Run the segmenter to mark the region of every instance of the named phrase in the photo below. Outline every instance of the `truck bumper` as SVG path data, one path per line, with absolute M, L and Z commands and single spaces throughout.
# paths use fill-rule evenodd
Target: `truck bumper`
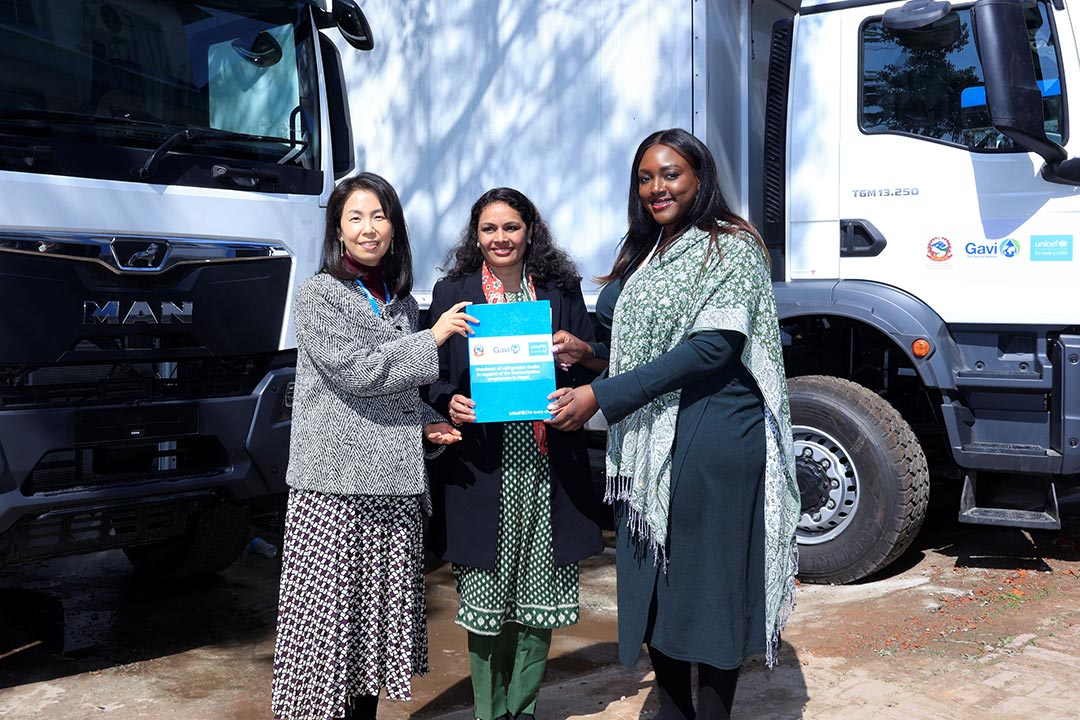
M 284 492 L 291 420 L 286 396 L 295 372 L 289 367 L 270 370 L 250 395 L 152 404 L 16 410 L 0 412 L 0 564 L 158 541 L 183 532 L 188 514 L 204 503 L 225 501 L 243 505 Z

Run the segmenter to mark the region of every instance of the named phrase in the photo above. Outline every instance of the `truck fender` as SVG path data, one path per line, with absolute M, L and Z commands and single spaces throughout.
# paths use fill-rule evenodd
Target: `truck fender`
M 906 354 L 926 387 L 947 390 L 956 390 L 953 368 L 958 367 L 959 353 L 944 321 L 936 312 L 918 298 L 895 287 L 876 282 L 856 280 L 801 280 L 792 282 L 775 282 L 773 286 L 780 320 L 809 316 L 839 316 L 859 321 L 878 330 L 894 340 Z M 931 342 L 931 351 L 925 358 L 915 358 L 910 345 L 919 337 Z

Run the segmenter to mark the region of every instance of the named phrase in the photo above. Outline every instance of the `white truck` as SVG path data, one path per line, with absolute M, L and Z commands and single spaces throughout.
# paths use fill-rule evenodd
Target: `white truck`
M 985 0 L 951 5 L 945 1 L 807 0 L 798 8 L 777 0 L 664 4 L 640 2 L 371 2 L 364 8 L 377 27 L 393 28 L 393 39 L 344 62 L 359 167 L 386 175 L 399 189 L 412 230 L 418 296 L 429 290 L 477 195 L 494 185 L 514 185 L 535 200 L 586 278 L 587 297 L 596 297 L 589 277 L 606 273 L 625 227 L 626 197 L 635 145 L 652 130 L 681 125 L 705 140 L 718 160 L 728 200 L 761 227 L 770 246 L 789 376 L 803 517 L 798 530 L 803 580 L 846 583 L 870 575 L 898 557 L 910 545 L 926 514 L 931 478 L 962 485 L 961 521 L 1033 528 L 1059 528 L 1055 488 L 1074 482 L 1080 469 L 1080 284 L 1076 280 L 1073 228 L 1080 216 L 1080 161 L 1068 158 L 1071 122 L 1066 92 L 1069 78 L 1080 78 L 1078 39 L 1066 0 Z
M 305 0 L 121 0 L 21 1 L 0 1 L 0 349 L 0 566 L 59 555 L 122 547 L 137 567 L 155 575 L 178 575 L 214 571 L 229 565 L 247 545 L 250 516 L 279 506 L 284 490 L 296 346 L 289 303 L 296 285 L 319 268 L 324 207 L 336 180 L 352 170 L 353 152 L 338 51 L 327 35 L 342 37 L 355 48 L 370 49 L 373 41 L 364 14 L 352 0 L 337 0 L 330 15 L 323 3 Z

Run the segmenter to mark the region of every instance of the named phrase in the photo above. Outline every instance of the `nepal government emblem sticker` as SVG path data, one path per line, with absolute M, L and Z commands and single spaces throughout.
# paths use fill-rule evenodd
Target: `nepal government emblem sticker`
M 943 262 L 949 260 L 952 256 L 952 249 L 950 241 L 944 237 L 934 237 L 928 242 L 926 254 L 931 261 L 938 262 Z

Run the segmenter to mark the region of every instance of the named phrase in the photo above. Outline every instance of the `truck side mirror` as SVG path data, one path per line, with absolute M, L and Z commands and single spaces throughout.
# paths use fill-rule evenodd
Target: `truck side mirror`
M 1023 3 L 1012 0 L 977 0 L 973 12 L 973 28 L 977 51 L 984 75 L 987 107 L 994 127 L 1024 148 L 1041 156 L 1046 164 L 1041 172 L 1048 181 L 1080 185 L 1080 163 L 1068 159 L 1063 147 L 1049 138 L 1045 130 L 1042 93 L 1037 82 Z
M 283 58 L 283 51 L 277 40 L 268 31 L 262 31 L 255 34 L 249 34 L 233 40 L 231 44 L 232 48 L 240 57 L 257 67 L 264 68 L 275 65 Z
M 364 51 L 373 50 L 374 44 L 369 24 L 363 12 L 355 0 L 334 0 L 332 18 L 347 43 L 357 49 Z
M 939 21 L 951 12 L 951 3 L 946 0 L 911 0 L 902 6 L 888 10 L 883 14 L 882 23 L 885 28 L 895 31 L 914 30 L 922 29 Z

